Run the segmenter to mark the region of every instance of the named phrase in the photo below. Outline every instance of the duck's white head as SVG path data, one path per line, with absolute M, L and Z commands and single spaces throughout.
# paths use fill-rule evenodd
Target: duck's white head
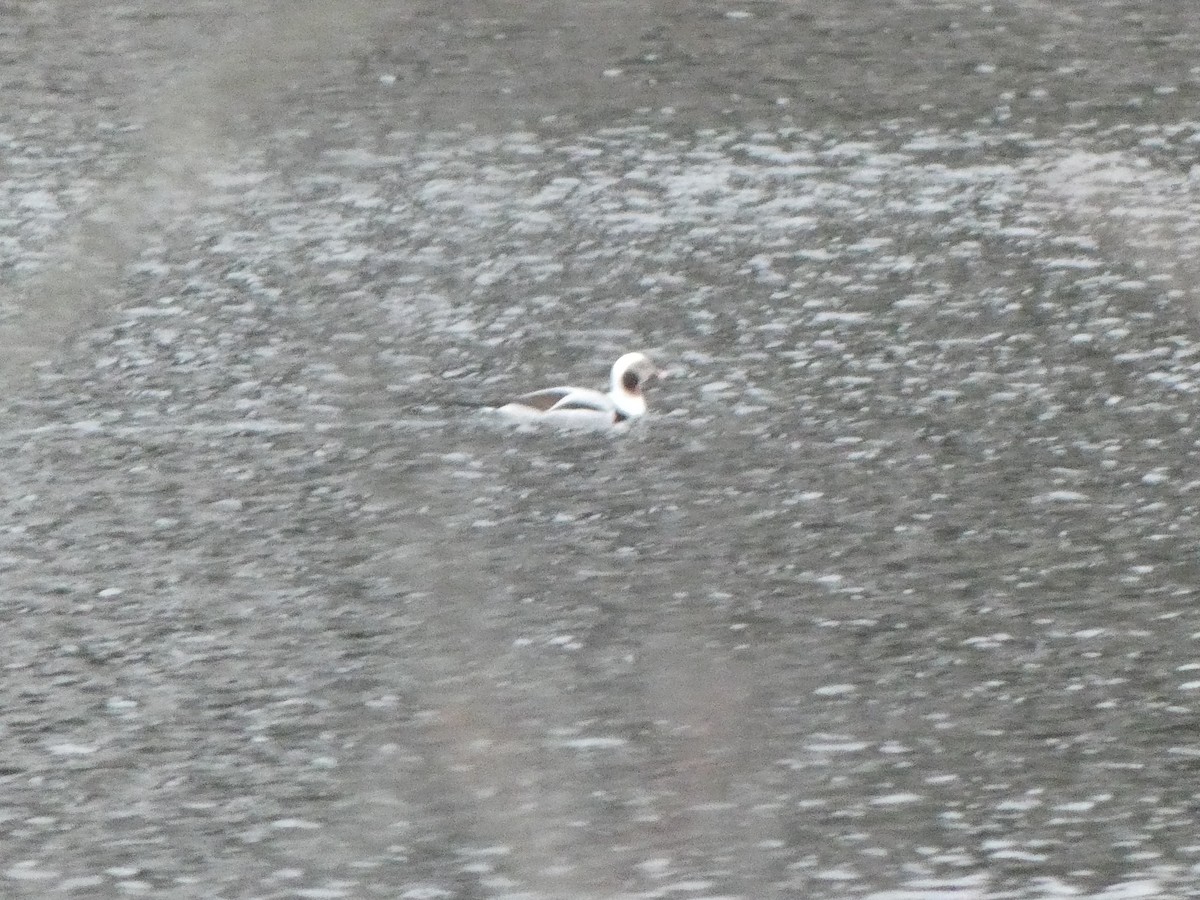
M 647 383 L 656 378 L 661 378 L 662 374 L 645 354 L 637 351 L 621 356 L 613 365 L 611 375 L 611 397 L 619 413 L 625 417 L 632 418 L 645 414 L 647 406 L 643 390 Z

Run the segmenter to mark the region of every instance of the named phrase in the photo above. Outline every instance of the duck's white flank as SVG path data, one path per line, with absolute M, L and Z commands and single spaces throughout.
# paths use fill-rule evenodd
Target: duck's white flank
M 561 425 L 593 427 L 616 427 L 645 414 L 647 410 L 644 388 L 648 382 L 662 375 L 645 354 L 634 352 L 623 355 L 613 365 L 610 378 L 610 390 L 606 393 L 594 389 L 569 386 L 552 387 L 528 393 L 499 408 L 499 412 L 518 421 L 542 421 Z

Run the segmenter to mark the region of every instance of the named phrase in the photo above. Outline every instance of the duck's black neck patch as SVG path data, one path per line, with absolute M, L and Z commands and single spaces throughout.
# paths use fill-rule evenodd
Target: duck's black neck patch
M 627 371 L 622 375 L 622 384 L 625 390 L 631 393 L 636 393 L 639 387 L 640 382 L 640 378 L 635 372 Z

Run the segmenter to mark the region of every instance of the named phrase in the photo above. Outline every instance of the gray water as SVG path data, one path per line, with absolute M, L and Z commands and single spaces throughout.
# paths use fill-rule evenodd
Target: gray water
M 1123 2 L 747 4 L 327 4 L 66 2 L 14 5 L 0 12 L 0 325 L 4 477 L 0 557 L 0 895 L 7 897 L 336 898 L 1116 898 L 1200 896 L 1200 682 L 1195 405 L 1200 379 L 1195 287 L 1200 223 L 1197 27 L 1185 5 Z M 478 408 L 559 381 L 601 386 L 616 354 L 646 348 L 672 376 L 650 395 L 652 415 L 622 436 L 514 429 Z

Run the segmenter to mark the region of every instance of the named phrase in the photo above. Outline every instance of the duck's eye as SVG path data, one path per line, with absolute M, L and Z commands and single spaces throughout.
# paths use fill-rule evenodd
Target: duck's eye
M 639 375 L 631 371 L 625 373 L 622 377 L 622 383 L 625 390 L 631 392 L 636 392 L 640 383 L 640 379 Z

